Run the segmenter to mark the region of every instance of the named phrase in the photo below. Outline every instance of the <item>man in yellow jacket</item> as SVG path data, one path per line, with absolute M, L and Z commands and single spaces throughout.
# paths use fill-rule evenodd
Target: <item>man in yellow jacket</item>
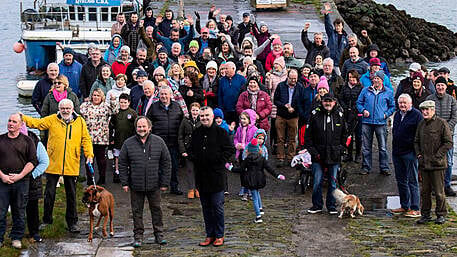
M 44 201 L 44 208 L 43 223 L 39 229 L 44 229 L 47 225 L 52 224 L 53 220 L 52 216 L 55 198 L 56 189 L 56 185 L 60 176 L 63 176 L 66 194 L 66 199 L 67 203 L 66 210 L 66 219 L 68 230 L 72 233 L 79 233 L 77 212 L 76 205 L 76 182 L 79 175 L 81 146 L 83 147 L 86 163 L 92 163 L 94 154 L 90 136 L 88 132 L 85 120 L 74 112 L 73 102 L 68 99 L 64 99 L 59 102 L 59 112 L 40 119 L 31 117 L 26 115 L 22 115 L 23 120 L 28 127 L 49 131 L 49 136 L 47 146 L 47 150 L 50 161 L 49 167 L 46 171 L 46 185 Z

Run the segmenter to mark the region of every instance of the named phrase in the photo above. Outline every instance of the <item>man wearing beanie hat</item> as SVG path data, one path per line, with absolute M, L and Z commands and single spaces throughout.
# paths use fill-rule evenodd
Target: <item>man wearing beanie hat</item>
M 440 104 L 432 100 L 422 102 L 420 106 L 424 119 L 419 124 L 416 131 L 414 143 L 415 153 L 419 161 L 419 168 L 421 171 L 422 182 L 421 191 L 421 218 L 416 222 L 419 224 L 424 224 L 431 221 L 432 194 L 432 190 L 434 190 L 436 201 L 435 213 L 437 217 L 435 221 L 436 224 L 444 224 L 446 220 L 447 210 L 445 192 L 446 194 L 445 186 L 443 183 L 447 166 L 445 155 L 453 148 L 452 132 L 447 121 L 437 116 L 438 111 L 434 108 Z M 445 94 L 443 88 L 440 88 L 440 94 Z
M 152 64 L 153 68 L 155 69 L 160 66 L 162 66 L 165 70 L 165 71 L 167 74 L 169 69 L 170 69 L 172 61 L 168 56 L 168 52 L 166 48 L 165 47 L 161 47 L 158 51 L 158 57 Z
M 373 133 L 375 133 L 378 142 L 379 156 L 379 166 L 381 174 L 386 176 L 390 175 L 389 166 L 389 157 L 387 149 L 387 119 L 395 112 L 395 104 L 392 91 L 387 89 L 383 85 L 383 78 L 385 81 L 385 75 L 382 70 L 378 70 L 373 75 L 373 82 L 372 86 L 363 89 L 360 94 L 356 103 L 359 113 L 363 114 L 362 123 L 362 150 L 363 160 L 361 174 L 367 174 L 371 172 L 372 168 L 372 159 Z
M 58 64 L 59 68 L 60 74 L 64 75 L 68 78 L 69 84 L 70 87 L 75 94 L 79 97 L 81 96 L 79 85 L 82 67 L 82 64 L 75 60 L 74 56 L 75 52 L 72 48 L 66 47 L 63 51 L 63 60 Z
M 428 96 L 425 100 L 431 100 L 435 102 L 435 106 L 436 116 L 446 121 L 452 135 L 454 135 L 454 130 L 457 123 L 457 101 L 450 95 L 446 93 L 447 86 L 447 82 L 445 78 L 440 75 L 435 81 L 436 93 Z M 451 181 L 453 162 L 453 146 L 447 151 L 447 167 L 445 171 L 444 182 L 446 196 L 455 196 L 456 194 L 451 187 Z
M 373 82 L 374 75 L 377 71 L 381 70 L 381 64 L 379 58 L 371 58 L 370 60 L 370 64 L 369 69 L 366 73 L 361 76 L 360 81 L 360 82 L 364 88 L 368 88 L 368 87 L 372 86 Z M 384 78 L 382 79 L 383 83 L 383 87 L 393 92 L 394 92 L 393 87 L 391 83 L 389 78 L 384 74 Z M 398 93 L 398 89 L 397 87 L 397 91 Z
M 308 213 L 313 214 L 322 212 L 323 206 L 322 194 L 323 174 L 323 164 L 328 168 L 329 182 L 326 198 L 326 207 L 329 214 L 334 215 L 338 213 L 336 209 L 336 201 L 333 195 L 333 191 L 336 187 L 335 179 L 341 162 L 341 157 L 344 151 L 347 137 L 346 132 L 346 125 L 343 113 L 337 102 L 335 97 L 330 93 L 323 95 L 321 105 L 312 111 L 307 129 L 305 135 L 305 147 L 311 155 L 312 159 L 313 182 L 312 207 L 308 209 Z
M 187 53 L 192 59 L 192 60 L 196 61 L 198 59 L 199 55 L 199 45 L 197 41 L 196 40 L 192 40 L 189 44 L 189 51 L 188 49 Z

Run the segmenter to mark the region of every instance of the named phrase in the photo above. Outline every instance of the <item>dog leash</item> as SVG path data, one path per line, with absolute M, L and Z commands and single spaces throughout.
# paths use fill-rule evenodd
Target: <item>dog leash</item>
M 335 177 L 329 174 L 331 178 L 332 178 L 336 185 L 338 185 L 339 189 L 343 191 L 344 193 L 349 194 L 345 188 L 343 187 L 345 186 L 340 185 L 336 179 L 335 178 Z
M 91 163 L 89 162 L 88 164 L 89 170 L 91 174 L 92 179 L 94 186 L 95 188 L 96 186 L 95 178 L 94 169 Z

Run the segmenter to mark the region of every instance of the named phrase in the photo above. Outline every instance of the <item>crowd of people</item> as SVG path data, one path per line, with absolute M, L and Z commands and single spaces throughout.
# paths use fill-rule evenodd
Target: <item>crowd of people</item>
M 395 90 L 392 86 L 388 64 L 378 46 L 371 41 L 366 31 L 361 31 L 361 37 L 346 33 L 342 19 L 330 20 L 330 4 L 325 4 L 323 11 L 328 42 L 323 41 L 323 32 L 315 32 L 312 40 L 308 36 L 309 23 L 305 23 L 300 36 L 307 53 L 305 60 L 295 58 L 293 45 L 276 34 L 271 33 L 267 24 L 255 21 L 249 13 L 244 13 L 240 24 L 234 24 L 233 17 L 212 6 L 209 11 L 207 24 L 201 25 L 199 12 L 195 12 L 195 21 L 191 16 L 177 20 L 170 9 L 154 17 L 152 7 L 145 8 L 143 18 L 138 14 L 117 14 L 117 23 L 112 25 L 110 45 L 103 55 L 97 44 L 90 44 L 86 54 L 78 53 L 67 47 L 63 48 L 63 61 L 48 65 L 46 76 L 38 82 L 33 91 L 32 103 L 41 118 L 34 118 L 21 114 L 12 114 L 8 122 L 8 133 L 1 136 L 0 191 L 0 228 L 0 243 L 6 230 L 5 216 L 9 204 L 13 213 L 13 227 L 10 235 L 16 248 L 20 248 L 25 229 L 25 209 L 31 238 L 41 242 L 39 231 L 53 222 L 53 209 L 59 177 L 63 177 L 67 200 L 66 221 L 70 232 L 79 232 L 76 205 L 76 183 L 80 168 L 81 146 L 87 164 L 97 161 L 98 185 L 106 184 L 107 155 L 114 154 L 113 183 L 121 183 L 125 192 L 130 192 L 134 224 L 134 246 L 141 247 L 144 232 L 143 217 L 144 198 L 148 197 L 156 243 L 165 244 L 159 192 L 169 190 L 170 194 L 183 195 L 177 173 L 181 160 L 185 163 L 187 199 L 201 198 L 207 238 L 199 245 L 224 245 L 224 195 L 228 194 L 227 171 L 240 173 L 242 200 L 253 199 L 256 223 L 261 223 L 264 210 L 259 191 L 266 183 L 264 169 L 280 180 L 286 179 L 280 172 L 300 150 L 306 149 L 312 157 L 313 186 L 311 214 L 322 212 L 324 206 L 322 191 L 325 169 L 329 177 L 325 206 L 330 215 L 338 214 L 332 192 L 336 187 L 336 177 L 342 161 L 361 163 L 360 175 L 369 175 L 373 170 L 372 153 L 379 152 L 379 172 L 389 177 L 388 120 L 393 115 L 392 140 L 392 158 L 402 207 L 391 212 L 409 217 L 421 217 L 418 223 L 431 221 L 431 191 L 436 195 L 436 223 L 444 224 L 446 215 L 445 196 L 456 196 L 450 186 L 453 157 L 452 137 L 457 118 L 457 88 L 449 77 L 450 71 L 446 68 L 428 71 L 425 66 L 413 62 L 409 67 L 410 76 L 402 80 Z M 38 202 L 42 191 L 35 192 L 44 172 L 46 176 L 43 219 L 39 229 Z M 41 143 L 24 125 L 41 130 Z M 86 166 L 87 184 L 93 183 L 92 175 Z M 373 134 L 377 138 L 377 150 L 373 150 Z M 30 185 L 28 205 L 24 193 Z M 271 156 L 277 157 L 273 166 Z

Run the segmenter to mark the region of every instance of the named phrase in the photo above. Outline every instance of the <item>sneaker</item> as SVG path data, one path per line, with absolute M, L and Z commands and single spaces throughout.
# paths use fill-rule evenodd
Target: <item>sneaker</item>
M 254 221 L 254 223 L 262 223 L 263 221 L 261 216 L 257 216 Z
M 431 221 L 433 219 L 429 216 L 420 216 L 422 217 L 418 220 L 417 221 L 416 223 L 419 224 L 425 224 Z
M 70 225 L 68 229 L 70 233 L 80 233 L 80 230 L 77 224 L 72 224 L 74 225 Z
M 241 198 L 242 201 L 248 201 L 248 195 L 247 194 L 243 194 L 243 196 Z
M 332 215 L 337 215 L 338 214 L 338 210 L 337 212 L 336 208 L 330 208 L 328 211 L 329 214 Z
M 322 211 L 322 209 L 320 208 L 314 207 L 314 206 L 306 211 L 311 214 L 321 213 Z
M 155 243 L 159 244 L 160 245 L 166 245 L 167 243 L 167 242 L 163 237 L 161 234 L 155 234 Z
M 37 242 L 38 243 L 43 242 L 43 239 L 41 238 L 39 234 L 35 234 L 32 238 L 33 242 Z
M 456 192 L 450 187 L 445 187 L 445 195 L 448 196 L 456 196 Z
M 20 240 L 12 240 L 12 247 L 17 249 L 21 249 L 22 248 L 22 244 Z
M 229 195 L 230 194 L 227 190 L 226 192 L 225 190 L 224 195 Z
M 188 190 L 187 198 L 190 199 L 194 199 L 195 198 L 194 189 L 189 189 L 191 190 Z
M 140 248 L 142 245 L 142 240 L 140 239 L 135 239 L 134 244 L 133 242 L 133 247 L 136 248 Z
M 390 210 L 391 213 L 396 214 L 402 214 L 406 212 L 407 212 L 407 210 L 403 208 L 396 208 L 398 209 L 394 209 Z
M 211 244 L 215 241 L 215 238 L 211 237 L 207 237 L 204 241 L 199 243 L 199 246 L 201 246 L 205 247 L 210 245 Z
M 359 174 L 362 175 L 367 175 L 370 173 L 366 170 L 362 169 Z
M 417 210 L 410 210 L 403 215 L 406 217 L 417 218 L 421 216 L 421 212 Z
M 223 237 L 221 238 L 216 238 L 214 242 L 213 241 L 213 246 L 218 247 L 218 246 L 222 246 L 224 243 L 224 239 Z
M 444 216 L 438 216 L 435 221 L 435 224 L 441 225 L 445 223 L 446 220 Z
M 263 208 L 260 208 L 260 215 L 264 215 L 265 214 Z
M 381 175 L 390 176 L 391 174 L 392 173 L 388 170 L 384 170 L 380 172 Z

